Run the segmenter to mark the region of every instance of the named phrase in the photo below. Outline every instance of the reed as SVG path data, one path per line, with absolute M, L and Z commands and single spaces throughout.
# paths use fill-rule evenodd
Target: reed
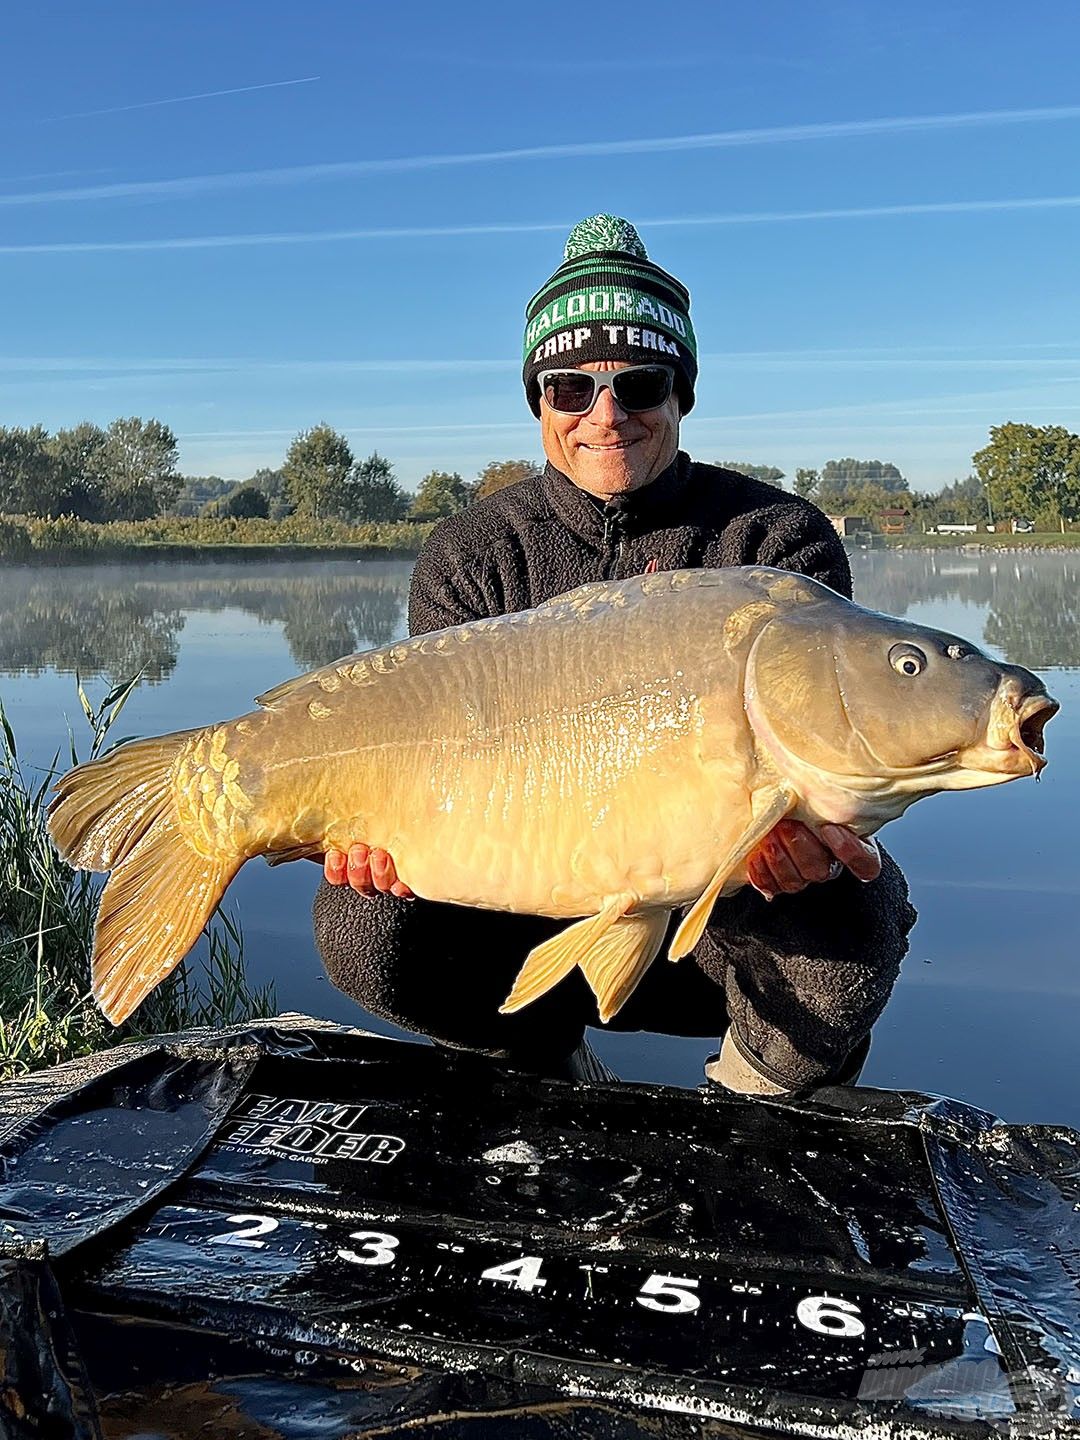
M 0 702 L 0 1080 L 112 1046 L 123 1040 L 194 1026 L 220 1026 L 276 1012 L 273 984 L 253 991 L 245 980 L 242 931 L 236 921 L 222 911 L 207 928 L 201 950 L 201 973 L 187 962 L 153 992 L 130 1020 L 117 1029 L 104 1020 L 90 996 L 90 953 L 102 877 L 74 870 L 58 856 L 46 829 L 48 793 L 59 768 L 59 751 L 49 769 L 34 780 L 23 770 L 11 724 Z M 139 677 L 112 688 L 96 708 L 79 685 L 77 692 L 92 734 L 87 759 L 104 753 L 111 731 Z M 79 762 L 74 737 L 69 735 L 70 763 Z

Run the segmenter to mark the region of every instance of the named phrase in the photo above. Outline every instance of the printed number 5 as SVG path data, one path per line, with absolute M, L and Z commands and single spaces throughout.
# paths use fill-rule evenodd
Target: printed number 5
M 638 1304 L 650 1310 L 672 1313 L 687 1313 L 697 1310 L 701 1303 L 699 1294 L 693 1293 L 700 1282 L 696 1279 L 653 1274 L 643 1285 L 636 1299 Z
M 397 1237 L 379 1232 L 358 1231 L 350 1234 L 349 1239 L 361 1243 L 363 1253 L 352 1249 L 337 1249 L 337 1257 L 352 1264 L 369 1265 L 384 1265 L 394 1263 L 396 1257 L 395 1252 L 400 1242 Z

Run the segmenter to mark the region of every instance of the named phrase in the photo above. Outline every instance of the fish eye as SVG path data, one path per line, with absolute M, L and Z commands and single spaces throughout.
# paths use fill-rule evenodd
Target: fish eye
M 900 674 L 907 677 L 915 677 L 922 673 L 926 667 L 927 661 L 925 653 L 913 644 L 904 642 L 895 645 L 888 651 L 888 659 L 893 668 Z

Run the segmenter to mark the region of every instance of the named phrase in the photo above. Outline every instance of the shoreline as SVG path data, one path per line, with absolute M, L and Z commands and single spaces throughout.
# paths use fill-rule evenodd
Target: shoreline
M 121 544 L 96 547 L 61 547 L 36 549 L 20 554 L 6 554 L 0 550 L 0 561 L 10 565 L 34 566 L 48 564 L 73 565 L 97 565 L 189 561 L 208 563 L 237 561 L 252 563 L 264 560 L 403 560 L 415 560 L 420 548 L 379 546 L 358 544 L 292 543 L 213 543 L 201 544 L 161 542 L 141 544 Z

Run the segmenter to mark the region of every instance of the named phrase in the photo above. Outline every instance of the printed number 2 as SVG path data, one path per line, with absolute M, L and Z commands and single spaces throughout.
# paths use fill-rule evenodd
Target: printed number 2
M 236 1214 L 226 1217 L 229 1224 L 245 1224 L 251 1222 L 248 1228 L 210 1236 L 209 1243 L 250 1248 L 264 1248 L 264 1241 L 255 1237 L 269 1234 L 278 1228 L 278 1222 L 275 1218 L 253 1215 Z
M 396 1257 L 395 1252 L 400 1242 L 397 1237 L 380 1232 L 359 1231 L 350 1233 L 349 1239 L 360 1243 L 363 1252 L 351 1249 L 337 1249 L 337 1257 L 352 1264 L 369 1265 L 385 1265 L 394 1263 Z
M 638 1304 L 650 1310 L 672 1313 L 690 1313 L 700 1308 L 700 1296 L 694 1293 L 699 1282 L 695 1279 L 653 1274 L 643 1285 L 636 1299 Z

